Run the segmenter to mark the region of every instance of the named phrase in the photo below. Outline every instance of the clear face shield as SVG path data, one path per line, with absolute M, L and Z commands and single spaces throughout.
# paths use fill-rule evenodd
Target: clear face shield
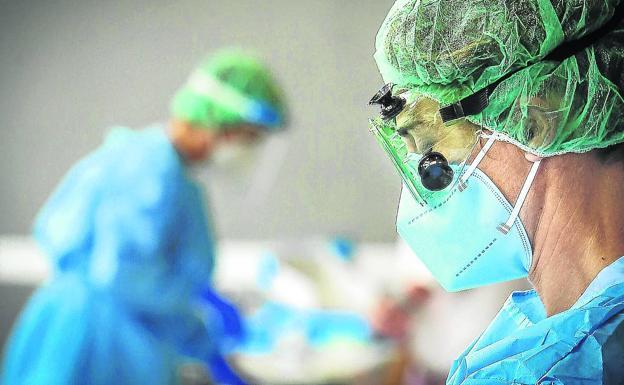
M 370 104 L 381 104 L 382 110 L 381 115 L 370 120 L 370 129 L 379 144 L 390 158 L 415 200 L 423 206 L 445 198 L 459 183 L 461 188 L 461 177 L 469 162 L 480 137 L 484 133 L 467 124 L 445 124 L 439 112 L 438 104 L 429 98 L 407 91 L 392 95 L 392 84 L 387 84 L 371 99 Z
M 388 83 L 374 95 L 368 104 L 379 104 L 381 108 L 381 115 L 370 120 L 370 129 L 379 144 L 391 160 L 402 178 L 404 185 L 416 202 L 422 206 L 434 206 L 446 200 L 455 190 L 462 192 L 495 141 L 509 141 L 504 135 L 496 132 L 491 133 L 472 124 L 458 123 L 459 119 L 478 113 L 487 107 L 490 89 L 485 89 L 466 98 L 455 104 L 440 108 L 437 102 L 424 96 L 408 91 L 399 91 L 393 96 L 392 91 L 393 84 Z M 498 230 L 503 233 L 507 232 L 517 217 L 540 165 L 540 159 L 534 161 L 511 212 L 508 220 L 498 226 Z

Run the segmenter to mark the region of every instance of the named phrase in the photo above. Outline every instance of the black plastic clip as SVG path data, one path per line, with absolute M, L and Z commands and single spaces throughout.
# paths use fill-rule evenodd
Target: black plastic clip
M 487 87 L 457 102 L 439 109 L 440 114 L 445 125 L 450 125 L 463 118 L 481 113 L 489 104 L 489 87 Z
M 392 96 L 392 91 L 393 83 L 387 83 L 373 96 L 369 102 L 370 105 L 377 104 L 381 105 L 381 115 L 382 119 L 387 120 L 391 119 L 397 116 L 403 109 L 407 101 L 403 97 L 397 96 Z

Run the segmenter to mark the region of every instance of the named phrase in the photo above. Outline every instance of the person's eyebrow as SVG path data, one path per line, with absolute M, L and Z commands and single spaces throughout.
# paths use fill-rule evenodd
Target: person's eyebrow
M 415 120 L 411 120 L 405 124 L 400 126 L 397 130 L 397 132 L 401 135 L 407 134 L 409 130 L 411 130 L 415 129 L 420 126 L 427 124 L 423 119 L 413 119 Z
M 397 129 L 397 133 L 401 136 L 405 136 L 409 134 L 409 130 L 412 128 L 406 127 L 402 127 Z

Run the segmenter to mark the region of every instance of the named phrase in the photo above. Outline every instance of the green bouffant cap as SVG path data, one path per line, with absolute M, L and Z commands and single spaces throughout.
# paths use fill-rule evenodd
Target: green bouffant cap
M 240 51 L 224 50 L 211 55 L 194 70 L 187 81 L 177 92 L 171 102 L 172 117 L 212 129 L 221 129 L 228 126 L 245 123 L 255 124 L 272 132 L 284 126 L 286 111 L 281 90 L 266 66 L 253 56 Z
M 375 58 L 384 80 L 395 84 L 395 88 L 413 91 L 435 100 L 443 106 L 454 103 L 499 82 L 489 94 L 489 104 L 483 111 L 466 118 L 478 125 L 500 133 L 524 149 L 541 156 L 548 156 L 571 152 L 583 152 L 624 142 L 624 22 L 613 17 L 620 0 L 591 1 L 507 0 L 398 0 L 390 11 L 377 35 Z M 557 59 L 549 55 L 563 44 L 578 48 L 569 56 Z M 587 44 L 575 43 L 608 23 L 609 30 Z

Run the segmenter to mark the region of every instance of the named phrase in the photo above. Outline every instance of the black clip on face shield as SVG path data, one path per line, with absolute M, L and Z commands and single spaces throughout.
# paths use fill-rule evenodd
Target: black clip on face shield
M 404 108 L 406 103 L 406 99 L 400 96 L 393 96 L 392 91 L 393 83 L 387 83 L 373 96 L 369 102 L 369 105 L 379 104 L 381 108 L 381 112 L 380 112 L 382 119 L 387 120 L 395 118 Z

